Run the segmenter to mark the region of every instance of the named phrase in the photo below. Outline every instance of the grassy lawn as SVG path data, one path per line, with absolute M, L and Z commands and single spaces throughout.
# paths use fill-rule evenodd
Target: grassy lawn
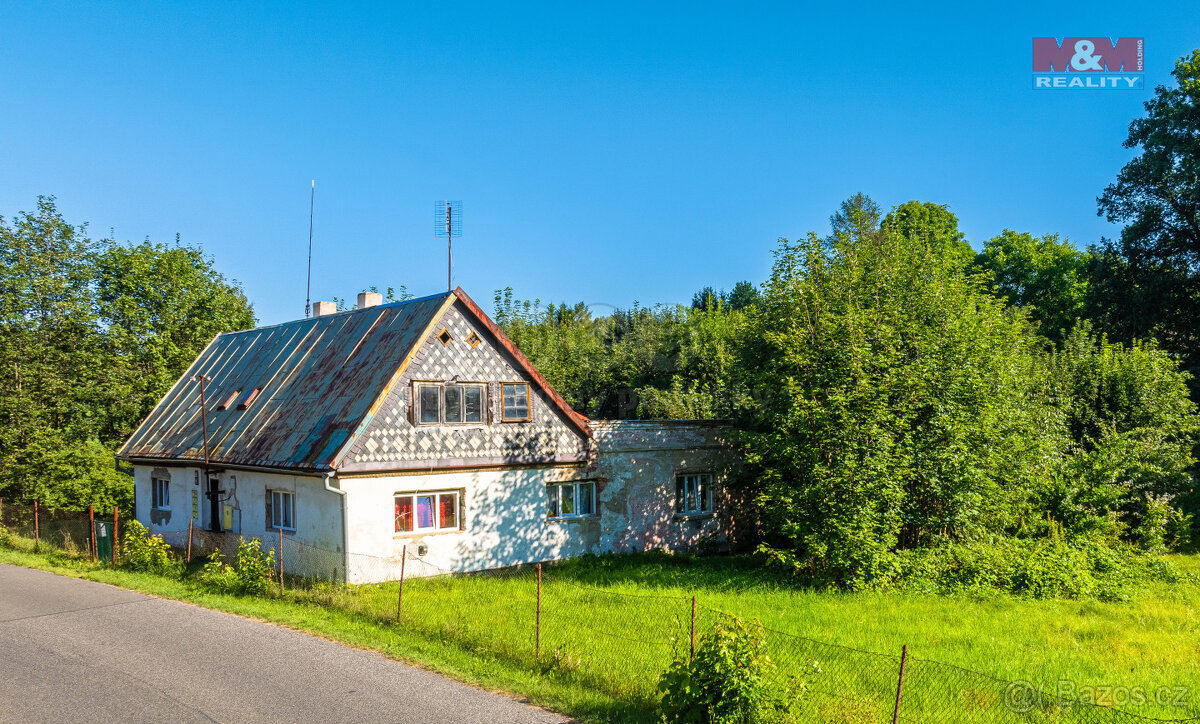
M 724 610 L 766 625 L 766 644 L 780 676 L 797 676 L 805 681 L 804 721 L 890 721 L 902 644 L 909 648 L 902 716 L 909 721 L 1117 721 L 1106 712 L 1076 708 L 1035 712 L 1036 716 L 1016 717 L 1002 706 L 1009 680 L 1029 681 L 1052 694 L 1069 685 L 1086 698 L 1095 686 L 1099 700 L 1137 714 L 1176 719 L 1200 714 L 1200 588 L 1187 584 L 1149 586 L 1132 600 L 1115 603 L 1024 600 L 1005 595 L 977 598 L 895 593 L 833 593 L 795 587 L 738 557 L 697 559 L 656 555 L 576 560 L 545 567 L 542 584 L 541 657 L 535 658 L 537 572 L 529 566 L 497 575 L 408 580 L 404 587 L 403 613 L 397 625 L 397 584 L 288 590 L 281 598 L 253 599 L 211 594 L 193 583 L 104 569 L 65 556 L 0 549 L 0 561 L 42 568 L 275 622 L 411 662 L 486 688 L 516 693 L 539 705 L 588 721 L 654 721 L 655 680 L 675 654 L 688 653 L 692 595 L 697 596 L 697 632 L 700 636 Z M 1200 573 L 1200 556 L 1174 557 L 1179 568 Z M 1172 705 L 1182 686 L 1184 707 Z

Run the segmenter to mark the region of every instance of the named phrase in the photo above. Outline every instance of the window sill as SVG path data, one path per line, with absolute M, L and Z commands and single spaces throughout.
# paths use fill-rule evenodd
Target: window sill
M 163 512 L 170 512 L 171 510 L 172 509 L 168 506 L 169 507 L 165 507 L 157 506 L 159 507 L 154 507 L 153 510 Z
M 591 515 L 584 515 L 562 516 L 548 517 L 544 520 L 546 525 L 561 523 L 574 523 L 592 520 L 600 519 L 600 514 L 593 514 Z
M 455 528 L 453 529 L 431 529 L 403 532 L 397 532 L 393 534 L 393 539 L 407 539 L 419 537 L 425 537 L 442 535 L 455 534 L 463 532 L 463 528 Z
M 708 519 L 715 518 L 715 512 L 709 511 L 710 512 L 694 513 L 678 513 L 674 514 L 673 519 L 677 521 L 700 521 Z
M 277 531 L 281 531 L 285 533 L 295 533 L 297 529 L 292 528 L 277 526 L 272 526 L 270 530 Z

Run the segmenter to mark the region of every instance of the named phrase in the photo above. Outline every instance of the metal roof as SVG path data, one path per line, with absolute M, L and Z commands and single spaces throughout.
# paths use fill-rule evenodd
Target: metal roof
M 399 375 L 420 342 L 446 306 L 454 301 L 454 294 L 448 293 L 217 336 L 139 427 L 118 453 L 121 458 L 204 460 L 199 384 L 194 378 L 201 373 L 212 380 L 206 384 L 210 464 L 233 464 L 312 471 L 332 470 L 339 453 L 371 416 L 372 408 Z M 237 402 L 223 410 L 217 408 L 235 392 Z M 255 389 L 258 393 L 243 410 L 238 407 Z

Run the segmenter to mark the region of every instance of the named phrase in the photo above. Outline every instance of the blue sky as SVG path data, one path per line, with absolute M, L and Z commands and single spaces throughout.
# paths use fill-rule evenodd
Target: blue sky
M 1193 3 L 956 3 L 917 9 L 906 4 L 467 3 L 289 4 L 250 9 L 249 3 L 131 4 L 6 3 L 0 6 L 0 216 L 33 208 L 38 194 L 53 194 L 68 220 L 89 223 L 92 236 L 171 242 L 176 235 L 211 252 L 222 272 L 242 282 L 263 324 L 303 317 L 310 179 L 317 179 L 313 298 L 349 297 L 367 286 L 405 286 L 418 295 L 441 291 L 445 283 L 445 240 L 433 237 L 433 200 L 463 199 L 464 233 L 455 246 L 455 281 L 490 310 L 493 289 L 511 285 L 520 297 L 617 305 L 687 302 L 698 288 L 766 278 L 776 238 L 828 230 L 828 218 L 842 199 L 862 190 L 887 208 L 912 199 L 948 204 L 975 247 L 1005 228 L 1065 235 L 1082 246 L 1118 232 L 1096 215 L 1095 199 L 1131 154 L 1121 147 L 1128 124 L 1180 56 L 1200 45 L 1200 14 Z M 1036 36 L 1145 36 L 1147 90 L 1032 90 L 1031 39 Z

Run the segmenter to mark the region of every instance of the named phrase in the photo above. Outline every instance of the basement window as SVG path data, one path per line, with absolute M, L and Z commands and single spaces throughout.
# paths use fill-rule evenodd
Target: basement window
M 675 477 L 676 490 L 675 513 L 680 516 L 691 516 L 708 515 L 713 513 L 712 487 L 712 475 L 707 473 L 698 474 L 682 474 Z
M 595 484 L 590 482 L 556 484 L 548 486 L 548 517 L 556 519 L 585 517 L 595 515 Z
M 152 478 L 151 482 L 152 502 L 152 508 L 158 510 L 169 511 L 170 507 L 169 492 L 170 494 L 169 479 L 159 478 Z
M 295 531 L 295 492 L 275 490 L 271 492 L 271 528 L 289 531 Z
M 414 492 L 396 493 L 394 500 L 395 533 L 411 533 L 432 532 L 461 529 L 460 500 L 460 491 L 434 491 L 430 492 Z
M 522 422 L 531 420 L 529 384 L 522 382 L 520 383 L 505 383 L 501 384 L 502 392 L 502 422 Z

